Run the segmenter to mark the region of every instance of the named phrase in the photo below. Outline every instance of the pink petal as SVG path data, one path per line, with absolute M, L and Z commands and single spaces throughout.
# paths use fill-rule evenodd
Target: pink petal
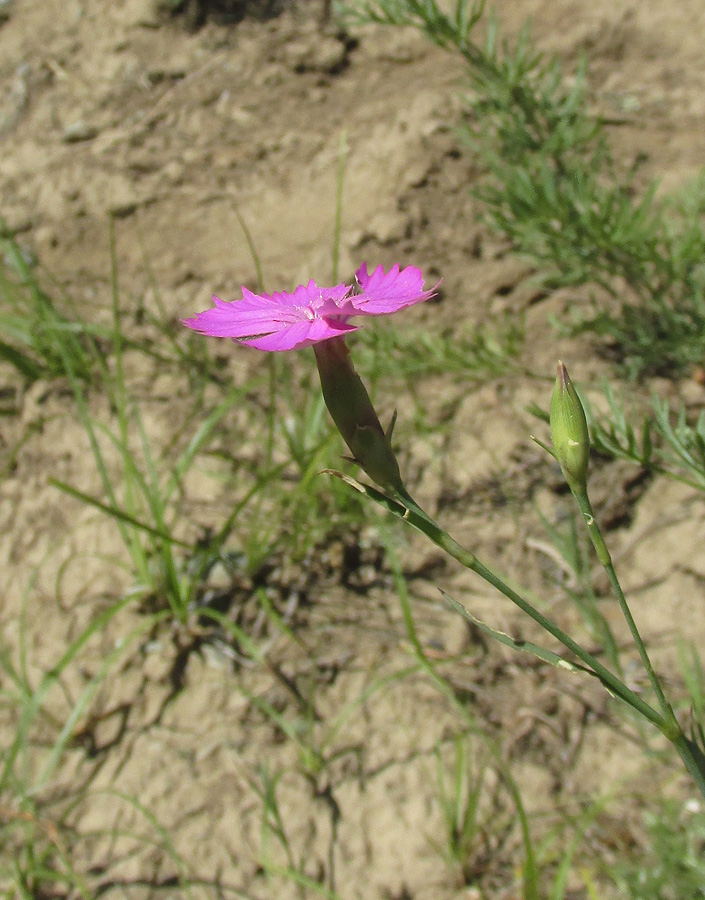
M 406 307 L 426 300 L 433 296 L 440 282 L 434 288 L 424 291 L 422 271 L 415 266 L 409 266 L 400 271 L 397 263 L 386 274 L 381 264 L 369 275 L 366 262 L 356 272 L 356 278 L 362 290 L 362 294 L 350 296 L 349 301 L 359 313 L 371 315 L 389 314 Z
M 214 297 L 215 306 L 189 319 L 181 320 L 184 325 L 206 335 L 238 339 L 272 332 L 280 329 L 282 324 L 278 305 L 272 304 L 272 298 L 255 295 L 243 288 L 243 300 L 226 302 Z
M 245 287 L 242 288 L 243 299 L 235 301 L 223 301 L 214 296 L 214 307 L 182 322 L 186 326 L 207 335 L 236 339 L 251 338 L 276 333 L 298 322 L 307 322 L 313 314 L 317 317 L 332 316 L 350 316 L 356 313 L 347 298 L 352 286 L 343 284 L 328 288 L 319 288 L 312 279 L 307 285 L 297 287 L 293 293 L 281 292 L 257 295 Z
M 265 351 L 283 351 L 302 348 L 358 329 L 356 327 L 341 320 L 321 318 L 311 320 L 303 320 L 286 326 L 277 332 L 247 340 L 242 340 L 243 344 Z

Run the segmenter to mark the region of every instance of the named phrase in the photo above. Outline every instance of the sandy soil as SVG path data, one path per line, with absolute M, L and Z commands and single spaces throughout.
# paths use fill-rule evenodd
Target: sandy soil
M 477 165 L 451 132 L 461 106 L 461 62 L 412 33 L 369 27 L 345 34 L 319 24 L 320 8 L 302 3 L 268 21 L 208 22 L 194 33 L 157 15 L 148 0 L 16 0 L 0 30 L 0 185 L 3 218 L 96 323 L 110 318 L 108 213 L 115 215 L 119 280 L 129 328 L 138 329 L 138 310 L 157 312 L 146 259 L 168 316 L 175 319 L 206 307 L 212 292 L 231 297 L 257 274 L 235 210 L 249 225 L 270 291 L 330 276 L 335 184 L 342 136 L 347 144 L 340 271 L 347 280 L 360 263 L 413 263 L 444 283 L 440 302 L 407 312 L 407 323 L 442 329 L 504 311 L 527 314 L 527 367 L 549 375 L 557 358 L 566 354 L 578 379 L 594 384 L 607 368 L 587 348 L 558 337 L 545 324 L 565 298 L 536 296 L 525 266 L 483 227 L 468 189 L 478 176 Z M 144 634 L 144 613 L 126 609 L 89 646 L 88 656 L 53 690 L 53 714 L 62 722 L 121 638 L 132 636 L 86 711 L 50 789 L 58 802 L 87 785 L 89 798 L 71 815 L 77 864 L 107 896 L 182 896 L 169 847 L 136 841 L 133 834 L 155 834 L 151 822 L 121 796 L 132 796 L 162 824 L 196 885 L 221 883 L 256 898 L 296 896 L 295 886 L 262 871 L 263 772 L 277 778 L 281 817 L 307 876 L 333 878 L 342 899 L 517 897 L 520 834 L 502 828 L 513 807 L 496 774 L 488 775 L 486 831 L 465 877 L 442 857 L 435 749 L 450 764 L 460 715 L 423 674 L 393 678 L 412 662 L 390 566 L 374 551 L 363 553 L 349 586 L 332 547 L 330 557 L 268 586 L 281 605 L 298 585 L 290 617 L 296 640 L 283 631 L 266 637 L 269 666 L 240 666 L 211 642 L 191 647 L 194 636 L 161 628 Z M 421 643 L 439 660 L 471 717 L 490 730 L 542 832 L 580 799 L 608 794 L 648 795 L 650 762 L 634 745 L 633 729 L 595 686 L 479 641 L 439 602 L 438 584 L 493 624 L 527 637 L 535 632 L 477 580 L 396 530 L 397 553 L 411 583 Z M 4 421 L 0 450 L 30 434 L 0 486 L 0 557 L 5 583 L 1 618 L 7 642 L 16 643 L 25 604 L 32 678 L 47 670 L 95 613 L 132 585 L 132 575 L 105 557 L 126 561 L 113 525 L 47 483 L 51 475 L 92 493 L 101 492 L 85 436 L 66 391 L 57 385 L 20 390 L 11 372 L 0 372 L 1 386 L 19 393 L 19 414 Z M 579 626 L 577 613 L 546 580 L 557 571 L 532 505 L 555 517 L 567 505 L 556 473 L 528 438 L 537 423 L 523 411 L 531 400 L 546 405 L 549 386 L 511 374 L 478 386 L 438 377 L 416 387 L 432 418 L 454 408 L 453 428 L 414 436 L 410 401 L 377 389 L 384 413 L 398 405 L 406 466 L 418 495 L 459 538 L 543 595 L 563 627 Z M 538 45 L 574 63 L 583 52 L 589 56 L 595 104 L 623 118 L 613 135 L 620 158 L 647 153 L 646 171 L 672 189 L 697 172 L 705 158 L 705 69 L 701 61 L 705 9 L 700 1 L 502 0 L 497 13 L 511 34 L 531 15 Z M 628 466 L 601 464 L 593 487 L 639 620 L 662 669 L 676 681 L 676 638 L 704 639 L 704 503 L 687 488 L 635 479 Z M 150 364 L 129 358 L 134 388 L 142 399 L 150 436 L 166 444 L 177 436 L 186 395 Z M 217 482 L 203 472 L 188 483 L 183 529 L 191 537 L 228 509 Z M 596 857 L 609 858 L 618 829 L 627 845 L 640 839 L 634 799 L 594 821 L 589 838 Z M 285 739 L 262 704 L 312 732 L 330 766 L 305 768 L 295 741 Z M 266 364 L 260 355 L 233 348 L 224 365 L 235 382 Z M 657 387 L 702 405 L 703 388 L 688 382 Z M 675 792 L 686 790 L 676 766 L 658 773 Z M 617 611 L 607 601 L 604 610 L 622 636 Z M 288 863 L 274 840 L 271 855 L 280 867 Z M 368 541 L 380 545 L 380 526 L 373 526 Z M 578 878 L 570 897 L 587 896 Z

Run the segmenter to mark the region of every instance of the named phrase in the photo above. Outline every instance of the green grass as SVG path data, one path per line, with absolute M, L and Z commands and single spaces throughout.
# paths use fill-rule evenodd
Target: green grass
M 41 284 L 36 264 L 29 253 L 23 249 L 4 226 L 0 222 L 0 360 L 10 365 L 28 382 L 67 375 L 67 360 L 75 376 L 82 380 L 89 380 L 96 367 L 100 351 L 98 341 L 106 335 L 102 330 L 79 319 L 69 299 L 64 297 L 63 311 Z
M 84 652 L 94 639 L 100 637 L 133 599 L 122 598 L 105 607 L 67 646 L 64 651 L 40 677 L 30 673 L 35 667 L 26 621 L 32 614 L 31 607 L 35 576 L 31 580 L 25 593 L 18 623 L 16 647 L 0 640 L 0 705 L 5 727 L 14 730 L 14 738 L 0 753 L 0 889 L 5 895 L 26 898 L 50 895 L 52 890 L 65 890 L 88 900 L 92 895 L 86 874 L 76 866 L 77 850 L 74 831 L 80 806 L 88 791 L 88 783 L 76 783 L 68 794 L 62 784 L 61 769 L 79 726 L 85 722 L 97 694 L 113 667 L 128 654 L 137 639 L 145 634 L 156 621 L 154 617 L 147 617 L 135 628 L 124 633 L 122 641 L 96 665 L 95 658 L 83 663 Z M 69 669 L 79 667 L 91 676 L 60 719 L 56 710 L 67 706 L 59 700 L 62 691 L 62 680 Z
M 595 450 L 616 458 L 625 459 L 653 472 L 693 486 L 700 491 L 705 491 L 705 413 L 701 411 L 694 419 L 683 405 L 674 410 L 669 402 L 654 396 L 650 408 L 641 418 L 639 425 L 634 425 L 622 402 L 611 388 L 607 387 L 605 393 L 609 406 L 609 413 L 592 421 L 591 438 Z

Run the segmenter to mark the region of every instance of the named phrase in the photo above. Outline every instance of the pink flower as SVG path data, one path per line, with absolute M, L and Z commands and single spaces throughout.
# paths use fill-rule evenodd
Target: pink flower
M 206 335 L 227 337 L 264 351 L 282 351 L 306 347 L 358 329 L 348 322 L 353 316 L 389 314 L 433 296 L 435 289 L 424 291 L 422 273 L 417 267 L 409 266 L 402 270 L 395 264 L 387 274 L 380 265 L 369 276 L 364 263 L 355 275 L 362 292 L 355 294 L 351 285 L 341 284 L 331 288 L 321 288 L 312 280 L 296 288 L 293 293 L 255 294 L 244 287 L 242 300 L 226 302 L 214 297 L 215 306 L 189 319 L 182 320 L 184 325 Z

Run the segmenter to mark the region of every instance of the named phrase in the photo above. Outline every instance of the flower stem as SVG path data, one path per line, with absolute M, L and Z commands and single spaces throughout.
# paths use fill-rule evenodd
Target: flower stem
M 499 591 L 561 643 L 591 669 L 610 692 L 619 697 L 657 727 L 673 741 L 674 737 L 670 732 L 670 722 L 634 692 L 590 653 L 578 644 L 556 624 L 545 616 L 528 601 L 506 583 L 492 570 L 487 567 L 472 553 L 464 548 L 426 514 L 406 491 L 402 492 L 397 491 L 394 498 L 405 510 L 401 517 L 428 537 L 438 546 L 467 568 L 473 571 Z M 384 496 L 368 487 L 367 492 L 376 499 Z
M 579 491 L 574 491 L 573 495 L 583 517 L 599 561 L 607 573 L 611 585 L 615 593 L 654 691 L 664 715 L 666 729 L 661 729 L 667 737 L 674 742 L 678 735 L 682 733 L 670 704 L 666 698 L 630 609 L 618 578 L 600 528 L 595 518 L 587 492 L 584 488 Z

